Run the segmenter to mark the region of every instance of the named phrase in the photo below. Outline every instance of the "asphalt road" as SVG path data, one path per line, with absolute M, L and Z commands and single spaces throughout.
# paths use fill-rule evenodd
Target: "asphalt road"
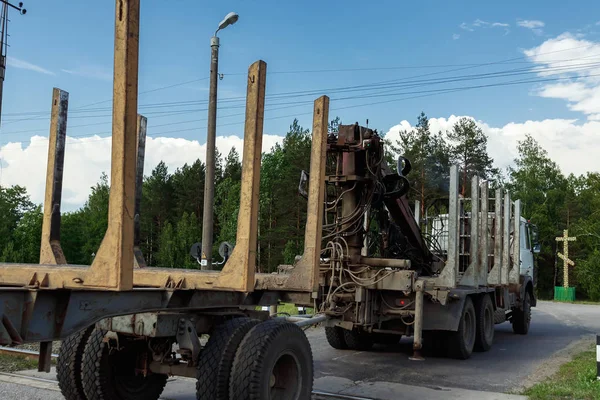
M 407 358 L 412 352 L 411 339 L 403 339 L 399 345 L 392 348 L 376 348 L 370 352 L 342 351 L 333 349 L 326 343 L 323 328 L 308 329 L 307 335 L 311 343 L 315 365 L 315 389 L 382 399 L 437 398 L 453 399 L 484 398 L 484 393 L 467 390 L 485 391 L 487 398 L 501 399 L 492 393 L 512 391 L 536 374 L 539 369 L 549 365 L 556 356 L 561 354 L 569 345 L 593 334 L 600 334 L 600 306 L 563 304 L 538 301 L 538 307 L 533 309 L 532 322 L 529 334 L 525 336 L 513 334 L 509 323 L 496 326 L 494 346 L 487 353 L 476 353 L 468 360 L 464 361 L 426 356 L 425 361 L 411 361 Z M 0 398 L 7 400 L 37 399 L 52 400 L 61 398 L 56 389 L 46 388 L 47 383 L 40 381 L 36 388 L 9 383 L 0 381 Z M 193 381 L 178 379 L 168 383 L 163 398 L 189 400 L 195 399 Z M 36 375 L 46 379 L 56 379 L 51 374 Z
M 369 352 L 343 351 L 332 349 L 326 342 L 323 330 L 317 329 L 307 332 L 311 342 L 315 361 L 316 378 L 327 376 L 343 377 L 353 381 L 382 381 L 429 387 L 443 386 L 494 392 L 506 392 L 520 386 L 525 379 L 552 355 L 586 335 L 600 333 L 600 306 L 561 304 L 549 302 L 538 302 L 538 306 L 532 309 L 532 321 L 529 334 L 525 336 L 513 334 L 511 325 L 507 322 L 496 326 L 494 344 L 490 351 L 483 353 L 476 353 L 468 360 L 428 357 L 423 361 L 412 361 L 408 359 L 412 352 L 412 338 L 403 339 L 396 348 L 377 348 Z

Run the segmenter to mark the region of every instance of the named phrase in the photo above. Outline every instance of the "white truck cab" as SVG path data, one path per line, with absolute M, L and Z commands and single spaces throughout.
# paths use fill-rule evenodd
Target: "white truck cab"
M 534 271 L 534 253 L 539 253 L 540 247 L 538 240 L 537 227 L 525 218 L 521 217 L 520 220 L 520 229 L 522 233 L 520 236 L 520 276 L 529 276 L 535 282 Z

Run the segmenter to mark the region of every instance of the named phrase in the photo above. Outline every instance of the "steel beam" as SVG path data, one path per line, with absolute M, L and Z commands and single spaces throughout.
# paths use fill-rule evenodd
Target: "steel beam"
M 504 215 L 503 238 L 502 267 L 501 282 L 502 285 L 507 285 L 509 282 L 509 272 L 511 267 L 510 246 L 510 238 L 511 210 L 511 206 L 510 193 L 506 192 L 504 198 Z
M 329 103 L 329 97 L 321 95 L 314 103 L 312 139 L 309 186 L 308 191 L 307 220 L 305 228 L 304 245 L 304 252 L 302 257 L 294 267 L 286 286 L 294 289 L 312 291 L 315 296 L 318 290 L 319 282 L 319 272 L 324 205 L 325 190 L 326 150 L 328 133 Z
M 433 285 L 437 287 L 455 287 L 457 281 L 459 265 L 459 228 L 460 224 L 458 190 L 459 192 L 458 177 L 458 166 L 453 164 L 450 168 L 449 203 L 448 216 L 448 248 L 446 264 L 439 277 L 433 280 Z
M 514 214 L 513 218 L 514 220 L 513 243 L 512 254 L 513 252 L 513 259 L 512 268 L 509 274 L 509 284 L 518 284 L 520 281 L 520 269 L 521 265 L 520 254 L 520 228 L 521 204 L 520 200 L 514 200 Z
M 495 190 L 494 226 L 494 265 L 488 276 L 488 284 L 493 285 L 500 285 L 501 281 L 503 249 L 503 217 L 502 202 L 503 196 L 501 187 Z
M 47 166 L 47 172 L 40 254 L 40 264 L 67 264 L 60 243 L 61 203 L 62 191 L 67 122 L 68 106 L 68 93 L 57 88 L 53 89 Z
M 94 287 L 120 291 L 133 289 L 133 255 L 135 179 L 137 142 L 136 138 L 137 118 L 139 31 L 139 20 L 140 0 L 116 0 L 116 17 L 114 57 L 113 107 L 111 169 L 111 184 L 109 202 L 108 229 L 92 264 L 88 275 L 82 285 L 88 287 Z
M 489 206 L 488 191 L 488 182 L 486 181 L 481 184 L 480 192 L 481 206 L 480 230 L 478 247 L 479 245 L 479 277 L 478 281 L 479 285 L 486 285 L 488 280 L 489 256 L 489 219 L 488 210 Z
M 137 120 L 137 141 L 136 164 L 135 202 L 134 231 L 134 268 L 143 268 L 147 266 L 142 252 L 140 246 L 141 237 L 140 232 L 140 219 L 143 182 L 143 178 L 145 154 L 145 150 L 147 123 L 147 118 L 141 115 L 138 115 Z
M 479 270 L 480 266 L 478 254 L 479 243 L 479 181 L 477 176 L 473 176 L 471 183 L 471 217 L 469 222 L 470 230 L 469 264 L 462 277 L 460 283 L 461 285 L 478 287 Z

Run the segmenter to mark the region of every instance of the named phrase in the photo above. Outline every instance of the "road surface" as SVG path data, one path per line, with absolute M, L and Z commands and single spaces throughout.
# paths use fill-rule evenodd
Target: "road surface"
M 496 335 L 493 348 L 487 353 L 474 353 L 471 359 L 462 361 L 450 359 L 428 357 L 423 361 L 410 361 L 411 339 L 403 340 L 395 348 L 376 348 L 370 352 L 342 351 L 333 349 L 327 344 L 322 328 L 308 329 L 307 335 L 311 343 L 315 364 L 315 389 L 360 397 L 385 400 L 398 399 L 499 399 L 520 398 L 516 396 L 504 396 L 497 393 L 513 392 L 536 377 L 543 377 L 555 363 L 550 361 L 565 352 L 566 348 L 587 339 L 591 343 L 591 336 L 600 333 L 600 306 L 538 302 L 538 307 L 533 309 L 532 324 L 528 336 L 513 335 L 510 324 L 506 323 L 496 327 Z M 7 400 L 40 399 L 47 400 L 62 399 L 54 381 L 54 375 L 28 372 L 27 375 L 42 378 L 43 380 L 20 379 L 4 375 L 0 376 L 0 398 Z M 172 400 L 195 400 L 193 381 L 175 377 L 167 386 L 162 398 Z

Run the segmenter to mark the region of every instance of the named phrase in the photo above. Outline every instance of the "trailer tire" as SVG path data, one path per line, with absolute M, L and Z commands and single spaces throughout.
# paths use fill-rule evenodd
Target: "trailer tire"
M 475 351 L 483 352 L 487 351 L 491 348 L 493 343 L 495 330 L 494 311 L 493 304 L 491 298 L 488 294 L 485 294 L 477 299 L 475 305 L 477 330 L 474 347 Z
M 471 297 L 467 296 L 463 308 L 457 332 L 452 332 L 448 338 L 448 350 L 450 357 L 458 359 L 468 359 L 471 355 L 474 348 L 476 333 L 476 315 L 474 306 Z
M 326 327 L 325 332 L 326 338 L 330 346 L 336 349 L 343 350 L 348 349 L 348 346 L 345 340 L 344 335 L 344 330 L 340 327 L 336 326 L 334 327 Z
M 206 345 L 200 354 L 198 369 L 198 376 L 196 386 L 196 400 L 229 400 L 229 383 L 231 370 L 237 349 L 243 339 L 250 329 L 257 325 L 261 321 L 244 317 L 233 319 L 221 324 L 214 328 Z
M 91 326 L 86 329 L 80 331 L 68 337 L 61 343 L 56 366 L 58 385 L 62 394 L 66 400 L 86 400 L 82 382 L 82 359 L 85 345 L 95 326 Z
M 310 399 L 313 386 L 313 358 L 310 344 L 302 329 L 295 324 L 276 320 L 269 320 L 255 326 L 247 333 L 237 350 L 232 369 L 230 383 L 230 399 L 241 400 L 258 400 L 269 399 L 273 400 L 288 399 Z
M 512 315 L 511 319 L 513 331 L 516 334 L 526 335 L 528 333 L 531 319 L 531 294 L 527 289 L 524 294 L 522 309 L 515 309 L 512 311 Z
M 344 339 L 349 349 L 361 351 L 366 351 L 372 348 L 374 341 L 372 336 L 364 332 L 355 329 L 351 330 L 344 330 Z
M 88 400 L 114 400 L 118 399 L 139 400 L 157 400 L 164 389 L 167 379 L 167 375 L 149 373 L 146 377 L 134 374 L 136 353 L 131 351 L 134 344 L 129 346 L 125 345 L 123 349 L 109 355 L 109 344 L 104 340 L 107 332 L 95 327 L 87 341 L 83 355 L 82 377 L 84 392 Z M 144 347 L 139 349 L 144 351 L 148 350 L 144 341 Z M 132 360 L 134 365 L 130 365 Z

